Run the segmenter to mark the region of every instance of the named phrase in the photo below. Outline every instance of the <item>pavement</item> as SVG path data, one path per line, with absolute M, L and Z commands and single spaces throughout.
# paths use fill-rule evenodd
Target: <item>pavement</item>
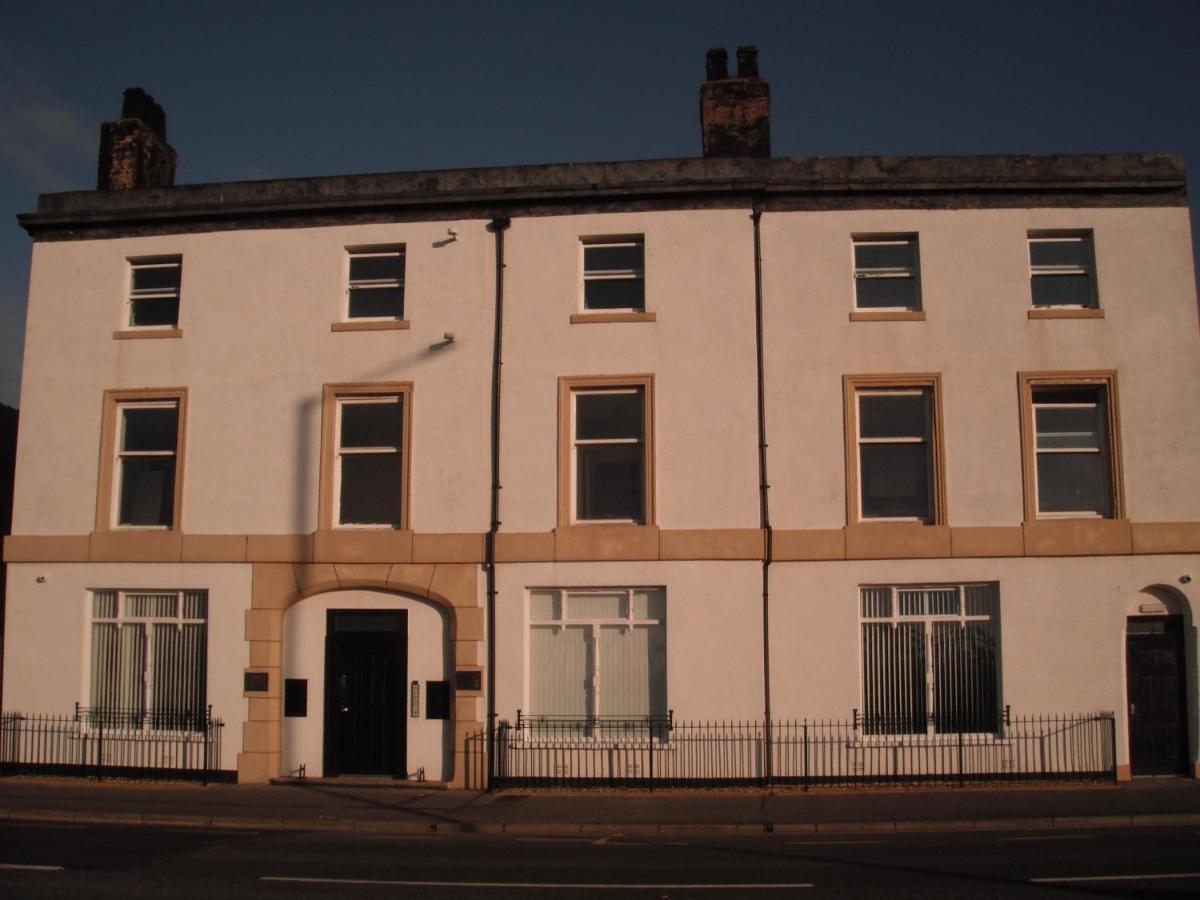
M 348 831 L 370 833 L 428 833 L 558 835 L 782 833 L 851 833 L 896 831 L 1047 830 L 1107 827 L 1200 825 L 1200 781 L 1189 779 L 1139 779 L 1123 784 L 838 790 L 755 789 L 708 791 L 676 790 L 503 791 L 490 793 L 411 786 L 400 787 L 321 780 L 275 785 L 250 785 L 107 781 L 15 776 L 0 778 L 0 820 L 17 821 L 260 830 Z

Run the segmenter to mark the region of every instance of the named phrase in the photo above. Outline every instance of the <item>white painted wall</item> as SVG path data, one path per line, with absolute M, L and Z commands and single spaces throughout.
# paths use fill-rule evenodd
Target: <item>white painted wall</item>
M 250 607 L 251 567 L 247 565 L 202 564 L 12 564 L 8 565 L 3 707 L 5 711 L 50 714 L 70 714 L 77 702 L 86 705 L 90 694 L 89 671 L 91 606 L 90 590 L 106 589 L 141 590 L 208 590 L 208 699 L 215 717 L 223 720 L 220 769 L 235 770 L 247 708 L 243 693 L 243 672 L 249 662 L 248 644 L 244 641 L 245 613 Z
M 410 774 L 424 767 L 426 780 L 444 780 L 450 776 L 453 763 L 453 720 L 426 720 L 425 681 L 452 680 L 453 668 L 449 632 L 445 613 L 433 603 L 408 596 L 368 590 L 352 590 L 326 593 L 304 599 L 287 610 L 284 619 L 284 678 L 302 678 L 308 680 L 308 714 L 305 718 L 293 717 L 283 719 L 282 767 L 285 774 L 304 766 L 307 777 L 320 777 L 323 773 L 323 760 L 326 612 L 331 609 L 399 609 L 407 612 L 408 644 L 408 668 L 405 685 L 420 681 L 421 701 L 420 718 L 406 717 L 407 765 Z

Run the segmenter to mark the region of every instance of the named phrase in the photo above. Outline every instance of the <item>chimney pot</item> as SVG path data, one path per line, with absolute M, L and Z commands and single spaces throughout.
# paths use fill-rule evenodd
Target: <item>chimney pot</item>
M 728 58 L 727 51 L 723 48 L 714 48 L 707 51 L 706 60 L 706 73 L 708 81 L 728 79 Z
M 738 78 L 759 78 L 757 54 L 757 49 L 754 45 L 738 46 L 737 51 L 738 73 Z

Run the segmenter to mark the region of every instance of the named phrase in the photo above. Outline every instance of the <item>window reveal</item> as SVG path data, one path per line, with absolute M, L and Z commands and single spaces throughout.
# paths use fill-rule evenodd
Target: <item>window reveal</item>
M 665 592 L 661 589 L 634 589 L 600 590 L 534 590 L 530 592 L 530 707 L 533 714 L 578 720 L 581 734 L 587 729 L 586 720 L 598 717 L 638 719 L 667 715 L 666 685 Z
M 913 519 L 928 522 L 933 520 L 932 429 L 929 389 L 860 390 L 857 394 L 860 514 L 863 519 Z
M 996 731 L 999 721 L 999 591 L 997 583 L 923 587 L 864 587 L 860 590 L 862 642 L 864 732 L 868 734 L 983 733 Z
M 207 639 L 207 592 L 194 590 L 141 592 L 98 590 L 92 592 L 92 622 L 90 703 L 98 716 L 115 725 L 145 726 L 152 730 L 203 730 L 206 719 Z
M 404 420 L 404 395 L 342 397 L 338 399 L 336 430 L 337 437 L 335 490 L 338 525 L 356 525 L 402 527 Z
M 855 306 L 859 311 L 876 311 L 893 310 L 920 311 L 921 305 L 918 265 L 917 238 L 907 236 L 881 236 L 854 238 L 854 260 Z
M 406 256 L 404 245 L 348 251 L 349 265 L 346 319 L 404 319 L 405 260 Z
M 583 521 L 645 521 L 645 393 L 642 387 L 583 389 L 573 391 L 573 467 L 575 519 Z
M 178 324 L 181 282 L 181 256 L 150 258 L 130 261 L 130 286 L 128 326 L 136 328 L 175 328 Z
M 1113 495 L 1106 392 L 1101 385 L 1044 385 L 1032 387 L 1035 440 L 1037 509 L 1039 514 L 1109 517 L 1113 515 Z
M 583 310 L 588 311 L 618 311 L 641 312 L 645 307 L 644 239 L 640 235 L 628 237 L 616 237 L 582 240 L 583 264 Z
M 117 406 L 119 436 L 116 472 L 118 482 L 116 524 L 120 526 L 145 527 L 171 527 L 174 520 L 175 487 L 179 429 L 179 402 L 174 400 L 121 403 Z
M 1072 233 L 1037 232 L 1029 234 L 1029 248 L 1032 303 L 1035 308 L 1094 308 L 1098 306 L 1094 272 L 1093 244 L 1090 233 Z

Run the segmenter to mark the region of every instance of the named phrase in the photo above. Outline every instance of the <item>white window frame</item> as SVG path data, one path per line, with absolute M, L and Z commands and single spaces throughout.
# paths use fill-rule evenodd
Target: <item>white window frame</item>
M 855 438 L 857 443 L 858 487 L 858 521 L 867 523 L 885 522 L 936 522 L 938 515 L 937 509 L 936 464 L 933 437 L 934 400 L 932 387 L 907 387 L 887 388 L 862 387 L 855 390 Z M 913 516 L 891 517 L 872 516 L 868 517 L 864 514 L 863 460 L 862 447 L 866 445 L 894 445 L 898 444 L 920 444 L 926 448 L 929 514 L 928 518 Z M 891 397 L 906 396 L 919 396 L 925 399 L 925 427 L 923 437 L 900 437 L 864 438 L 861 433 L 861 398 L 875 396 Z
M 646 308 L 645 267 L 645 240 L 642 234 L 592 237 L 584 237 L 580 239 L 580 270 L 581 274 L 579 308 L 581 312 L 597 314 L 610 313 L 644 313 Z M 606 280 L 636 281 L 641 283 L 642 302 L 640 306 L 594 308 L 587 306 L 587 283 Z M 587 249 L 598 247 L 640 247 L 642 252 L 643 268 L 590 270 L 586 268 Z
M 182 288 L 182 256 L 177 254 L 151 257 L 133 257 L 128 259 L 128 286 L 124 329 L 136 331 L 161 331 L 178 329 Z M 139 325 L 134 323 L 134 303 L 160 301 L 173 299 L 176 303 L 175 321 L 171 324 Z M 178 273 L 178 286 L 174 288 L 160 289 L 135 289 L 135 271 L 156 268 L 174 268 Z
M 398 518 L 403 526 L 405 519 L 405 482 L 404 436 L 407 432 L 407 422 L 410 411 L 406 393 L 389 393 L 375 394 L 347 394 L 336 396 L 333 438 L 333 489 L 332 512 L 334 528 L 343 529 L 372 530 L 393 529 L 393 525 L 386 523 L 349 523 L 341 521 L 341 493 L 343 461 L 345 456 L 394 455 L 399 458 L 401 491 L 395 502 L 399 503 Z M 396 445 L 383 445 L 375 447 L 363 447 L 343 448 L 341 444 L 342 432 L 342 411 L 348 405 L 382 405 L 397 404 L 402 405 L 402 416 L 400 443 Z
M 890 741 L 900 738 L 936 738 L 959 734 L 981 737 L 996 735 L 995 730 L 976 732 L 936 731 L 936 680 L 934 671 L 935 657 L 933 650 L 934 623 L 951 622 L 963 625 L 969 622 L 989 622 L 995 644 L 996 670 L 996 692 L 995 703 L 997 712 L 1003 710 L 1002 660 L 1000 618 L 999 582 L 961 582 L 946 584 L 868 584 L 859 587 L 859 622 L 858 635 L 860 694 L 862 705 L 862 739 L 867 742 L 880 739 Z M 893 630 L 903 623 L 923 623 L 925 696 L 926 719 L 924 732 L 867 732 L 866 726 L 869 714 L 867 708 L 865 624 L 889 624 Z M 959 613 L 939 613 L 901 614 L 901 594 L 954 590 L 957 594 Z M 991 589 L 992 610 L 984 615 L 967 613 L 967 592 L 969 588 Z M 890 615 L 868 615 L 865 608 L 867 591 L 890 591 Z
M 1033 429 L 1033 502 L 1038 519 L 1104 519 L 1115 515 L 1114 477 L 1113 473 L 1108 391 L 1106 385 L 1098 384 L 1038 384 L 1031 388 L 1031 413 Z M 1108 483 L 1109 517 L 1093 511 L 1064 511 L 1042 510 L 1041 505 L 1038 459 L 1043 454 L 1098 454 L 1102 458 Z M 1102 430 L 1098 437 L 1100 446 L 1095 448 L 1038 448 L 1037 414 L 1039 409 L 1094 409 Z M 1097 399 L 1091 402 L 1040 402 L 1036 399 L 1039 391 L 1071 390 L 1090 391 Z
M 856 235 L 852 237 L 852 261 L 854 288 L 853 307 L 855 312 L 868 313 L 921 312 L 923 308 L 920 278 L 920 261 L 918 236 L 914 234 L 899 234 L 895 235 Z M 913 305 L 888 307 L 870 306 L 860 306 L 858 300 L 858 283 L 864 280 L 901 279 L 913 281 Z M 885 246 L 912 246 L 913 266 L 899 267 L 859 267 L 857 259 L 857 248 L 864 245 Z
M 342 312 L 342 322 L 381 322 L 404 321 L 407 301 L 405 288 L 407 269 L 407 253 L 405 244 L 395 244 L 363 247 L 346 247 L 345 278 L 346 288 L 344 292 Z M 387 288 L 399 289 L 401 293 L 401 307 L 399 316 L 351 316 L 351 301 L 354 291 L 359 290 L 388 289 Z M 402 264 L 402 274 L 397 278 L 365 279 L 355 279 L 351 278 L 352 262 L 354 258 L 388 257 L 398 257 Z
M 140 730 L 144 732 L 167 733 L 194 733 L 177 729 L 153 728 L 155 674 L 154 625 L 174 625 L 179 632 L 186 626 L 200 625 L 204 627 L 205 649 L 201 671 L 195 675 L 204 685 L 206 699 L 205 708 L 197 714 L 207 714 L 208 672 L 209 592 L 204 589 L 131 589 L 93 588 L 88 591 L 89 607 L 84 671 L 87 679 L 85 695 L 96 716 L 103 720 L 103 707 L 96 707 L 94 700 L 97 687 L 95 683 L 94 633 L 96 625 L 115 625 L 119 636 L 122 627 L 136 625 L 142 628 L 144 652 L 141 691 L 144 722 Z M 174 595 L 176 599 L 175 616 L 138 616 L 127 612 L 128 599 L 132 597 Z M 200 618 L 185 616 L 185 596 L 190 594 L 203 594 L 205 615 Z M 96 615 L 96 604 L 98 595 L 114 594 L 118 609 L 115 617 Z M 119 729 L 126 732 L 138 730 L 127 724 L 118 724 Z
M 611 387 L 574 387 L 571 392 L 571 467 L 570 472 L 571 524 L 643 524 L 647 521 L 646 473 L 647 461 L 646 444 L 647 418 L 646 414 L 647 392 L 642 385 L 622 386 L 615 385 Z M 620 445 L 638 445 L 642 452 L 642 516 L 638 518 L 615 518 L 611 519 L 581 518 L 579 514 L 578 476 L 579 464 L 579 448 L 587 446 L 616 446 Z M 577 400 L 580 395 L 594 396 L 601 395 L 639 395 L 642 400 L 642 438 L 604 438 L 582 439 L 578 438 Z
M 1093 236 L 1091 231 L 1031 231 L 1028 235 L 1028 248 L 1030 272 L 1030 301 L 1033 309 L 1059 310 L 1099 309 Z M 1088 280 L 1088 302 L 1084 304 L 1039 304 L 1034 302 L 1034 284 L 1038 278 L 1046 278 L 1085 275 Z M 1082 265 L 1034 265 L 1033 260 L 1033 246 L 1040 243 L 1080 243 L 1084 249 Z
M 177 399 L 157 400 L 121 400 L 116 403 L 115 439 L 114 443 L 115 453 L 113 469 L 113 499 L 111 515 L 112 529 L 117 530 L 172 530 L 173 523 L 154 525 L 126 524 L 120 521 L 124 482 L 124 460 L 135 458 L 171 458 L 175 459 L 174 476 L 170 488 L 172 492 L 173 522 L 179 518 L 177 485 L 180 475 L 179 440 L 182 412 L 181 402 Z M 176 413 L 176 442 L 173 450 L 137 451 L 125 450 L 123 446 L 125 433 L 124 422 L 125 412 L 132 409 L 174 409 Z
M 526 634 L 530 636 L 535 628 L 557 628 L 572 627 L 587 628 L 592 651 L 592 669 L 590 675 L 592 709 L 584 714 L 584 718 L 596 718 L 601 705 L 601 693 L 600 674 L 602 670 L 600 642 L 597 637 L 598 629 L 606 627 L 639 628 L 663 627 L 663 649 L 666 654 L 666 589 L 662 586 L 565 588 L 557 587 L 535 587 L 527 589 L 526 604 Z M 572 598 L 620 595 L 624 617 L 596 617 L 578 618 L 569 616 L 569 605 Z M 662 597 L 663 618 L 635 618 L 634 613 L 634 593 L 658 593 Z M 534 594 L 557 594 L 559 618 L 534 620 L 532 612 Z M 525 706 L 533 717 L 543 713 L 531 708 L 533 668 L 532 642 L 528 641 L 525 657 Z M 604 736 L 580 731 L 579 738 L 594 741 Z M 666 664 L 664 659 L 663 670 L 665 678 Z

